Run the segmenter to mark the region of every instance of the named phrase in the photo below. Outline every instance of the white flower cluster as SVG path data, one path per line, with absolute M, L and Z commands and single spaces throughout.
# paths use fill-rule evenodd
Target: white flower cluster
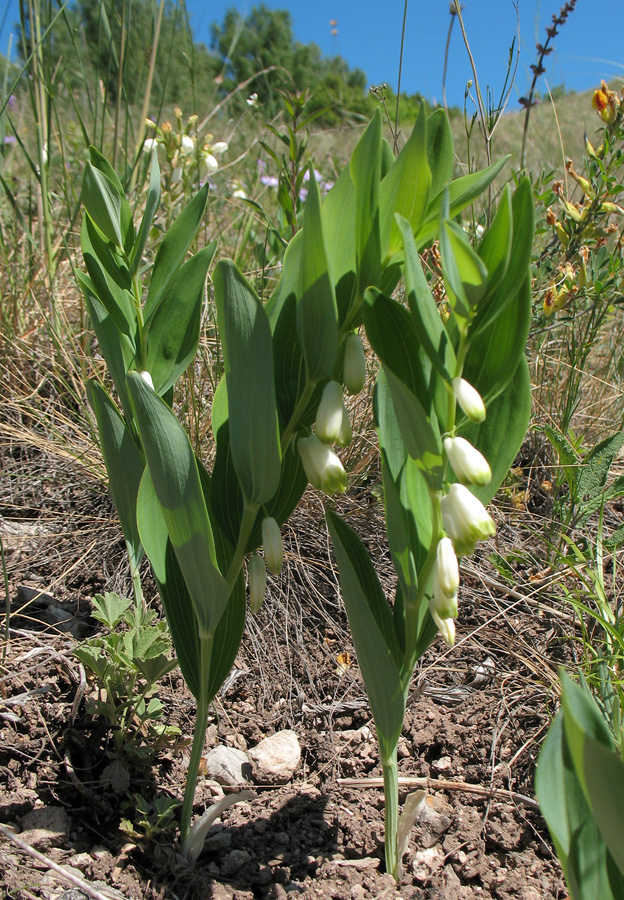
M 429 604 L 431 614 L 446 643 L 451 647 L 455 640 L 455 620 L 458 610 L 457 597 L 459 582 L 458 558 L 468 555 L 474 551 L 477 542 L 495 534 L 495 524 L 482 503 L 470 490 L 468 485 L 484 486 L 490 482 L 492 475 L 489 464 L 483 455 L 465 439 L 460 437 L 446 437 L 443 442 L 446 455 L 458 480 L 439 501 L 445 535 L 438 543 L 433 576 L 433 595 Z M 485 408 L 478 392 L 464 379 L 456 378 L 453 382 L 457 402 L 468 417 L 480 423 L 485 418 Z
M 330 381 L 326 385 L 318 408 L 314 434 L 299 440 L 298 449 L 308 480 L 314 487 L 330 495 L 345 492 L 347 484 L 347 475 L 339 458 L 329 447 L 334 442 L 345 448 L 352 440 L 352 429 L 348 413 L 344 403 L 342 387 L 338 382 Z M 362 390 L 366 377 L 366 365 L 362 342 L 357 334 L 353 333 L 347 337 L 345 344 L 345 354 L 343 368 L 343 381 L 349 393 L 357 393 Z

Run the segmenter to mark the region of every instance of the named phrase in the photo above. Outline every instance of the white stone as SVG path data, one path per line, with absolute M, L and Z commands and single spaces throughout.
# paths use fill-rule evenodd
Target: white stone
M 248 754 L 254 766 L 254 779 L 259 782 L 288 781 L 297 769 L 301 758 L 301 748 L 295 732 L 291 730 L 284 730 L 264 739 L 255 747 L 249 750 Z
M 219 783 L 232 786 L 247 782 L 252 767 L 247 753 L 238 749 L 222 746 L 218 746 L 209 751 L 205 758 L 206 764 L 206 774 Z
M 415 879 L 422 883 L 428 881 L 432 874 L 444 864 L 444 853 L 438 845 L 433 847 L 417 851 L 414 856 L 412 863 L 412 870 Z

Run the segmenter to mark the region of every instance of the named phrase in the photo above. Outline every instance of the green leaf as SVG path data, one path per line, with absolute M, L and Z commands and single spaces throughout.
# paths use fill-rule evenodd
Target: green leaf
M 448 184 L 449 206 L 449 213 L 447 217 L 452 220 L 485 191 L 506 163 L 509 156 L 492 164 L 485 169 L 456 179 Z M 446 188 L 442 188 L 429 202 L 424 222 L 415 237 L 418 247 L 422 248 L 432 240 L 438 234 L 439 220 L 444 200 L 444 195 Z M 432 195 L 434 190 L 432 186 Z
M 115 190 L 119 195 L 124 196 L 125 194 L 123 186 L 115 170 L 105 157 L 94 145 L 89 145 L 89 156 L 91 164 L 108 178 L 112 184 Z
M 149 470 L 146 469 L 139 489 L 137 503 L 137 519 L 142 540 L 156 578 L 165 614 L 182 673 L 191 693 L 197 698 L 199 691 L 200 655 L 200 644 L 198 634 L 198 623 L 193 603 L 170 540 L 162 509 L 155 492 Z
M 392 616 L 369 555 L 356 533 L 334 513 L 327 509 L 326 515 L 339 570 L 341 588 L 360 668 L 369 698 L 377 730 L 382 756 L 389 758 L 396 747 L 401 731 L 405 709 L 405 701 L 399 673 L 400 651 L 395 636 Z
M 106 592 L 103 594 L 96 594 L 93 599 L 93 606 L 92 617 L 101 622 L 112 631 L 119 625 L 128 609 L 132 606 L 132 600 L 125 598 L 120 598 L 118 594 L 113 592 Z
M 103 455 L 108 475 L 110 492 L 117 511 L 126 542 L 128 553 L 133 570 L 137 569 L 142 558 L 143 552 L 136 519 L 136 503 L 139 486 L 145 467 L 145 461 L 130 431 L 113 402 L 104 389 L 96 381 L 90 381 L 87 387 L 89 401 L 95 413 Z
M 132 409 L 126 386 L 126 374 L 135 359 L 135 348 L 128 336 L 120 332 L 106 309 L 97 296 L 94 288 L 86 276 L 82 276 L 80 282 L 85 298 L 87 309 L 98 341 L 99 349 L 106 362 L 125 415 L 128 421 L 132 421 Z
M 448 117 L 443 109 L 436 109 L 427 118 L 427 156 L 431 174 L 431 183 L 430 194 L 433 198 L 439 195 L 452 178 L 455 159 L 453 138 Z
M 218 323 L 222 342 L 227 386 L 230 436 L 233 463 L 247 504 L 257 505 L 268 502 L 276 491 L 279 483 L 281 464 L 281 455 L 274 382 L 271 330 L 265 310 L 252 288 L 230 260 L 219 261 L 214 273 L 214 281 Z
M 401 232 L 394 215 L 399 215 L 409 222 L 412 230 L 416 232 L 420 226 L 427 207 L 431 182 L 431 173 L 427 157 L 427 125 L 424 101 L 420 105 L 418 117 L 411 135 L 388 173 L 381 183 L 380 194 L 381 226 L 381 243 L 382 257 L 388 259 L 400 250 L 402 242 Z
M 208 196 L 209 186 L 207 182 L 204 186 L 177 217 L 162 240 L 155 258 L 149 289 L 144 308 L 145 319 L 151 318 L 183 261 L 188 250 L 199 228 L 204 215 Z
M 531 411 L 531 387 L 529 370 L 526 358 L 522 357 L 511 381 L 503 392 L 489 404 L 484 422 L 476 424 L 464 419 L 460 429 L 461 434 L 486 457 L 492 472 L 492 481 L 483 487 L 472 486 L 471 491 L 485 504 L 489 503 L 504 480 L 517 454 L 520 450 L 528 428 Z
M 334 185 L 325 198 L 322 205 L 322 218 L 329 266 L 335 289 L 340 325 L 344 324 L 356 294 L 356 240 L 355 225 L 356 209 L 355 190 L 349 167 L 345 167 Z
M 485 296 L 477 309 L 477 314 L 470 328 L 470 339 L 474 340 L 479 334 L 491 325 L 494 320 L 504 312 L 508 304 L 514 302 L 530 271 L 531 257 L 533 246 L 535 207 L 531 182 L 528 178 L 523 178 L 512 198 L 512 243 L 509 261 L 501 281 L 497 284 L 491 273 L 487 291 Z
M 144 212 L 136 241 L 133 248 L 130 260 L 132 275 L 138 271 L 155 214 L 160 202 L 161 192 L 160 170 L 157 151 L 153 150 L 151 159 L 149 185 Z
M 535 779 L 536 794 L 539 802 L 541 812 L 547 824 L 570 891 L 575 900 L 580 900 L 583 896 L 579 891 L 570 857 L 573 836 L 588 819 L 589 811 L 583 792 L 575 772 L 566 742 L 563 721 L 563 712 L 560 711 L 550 727 L 541 749 L 537 765 Z
M 418 574 L 428 552 L 432 535 L 432 509 L 427 484 L 416 463 L 408 457 L 395 414 L 389 387 L 382 368 L 379 374 L 375 390 L 375 415 L 381 455 L 383 487 L 388 541 L 395 568 L 401 585 L 403 598 L 408 604 L 416 601 L 418 586 Z
M 609 752 L 613 752 L 613 741 L 608 726 L 590 695 L 564 673 L 561 676 L 562 704 L 564 712 L 564 724 L 566 740 L 579 782 L 586 793 L 585 746 L 588 739 L 605 747 Z
M 146 322 L 147 344 L 145 367 L 153 379 L 154 388 L 159 395 L 163 394 L 173 385 L 194 359 L 199 341 L 202 305 L 207 274 L 216 249 L 215 241 L 190 258 L 179 270 L 150 319 Z
M 354 150 L 350 164 L 350 172 L 355 192 L 355 236 L 357 267 L 357 286 L 358 294 L 361 298 L 368 287 L 378 285 L 381 273 L 381 244 L 379 198 L 381 174 L 381 115 L 378 108 Z
M 512 206 L 509 185 L 506 185 L 500 199 L 496 214 L 490 226 L 485 233 L 478 249 L 479 255 L 489 274 L 486 296 L 482 302 L 486 303 L 488 296 L 494 293 L 499 286 L 507 270 L 511 256 L 513 229 Z
M 329 269 L 321 215 L 319 187 L 311 171 L 309 190 L 305 209 L 302 234 L 299 296 L 297 306 L 297 332 L 305 361 L 308 378 L 313 381 L 331 377 L 335 365 L 338 349 L 338 313 L 333 282 Z
M 416 396 L 388 367 L 384 366 L 384 371 L 390 390 L 392 401 L 400 433 L 408 454 L 414 460 L 426 479 L 432 490 L 440 490 L 444 473 L 442 455 L 438 433 Z
M 624 765 L 616 753 L 586 735 L 584 745 L 584 776 L 588 800 L 598 828 L 617 866 L 624 874 Z
M 513 376 L 524 353 L 527 342 L 531 320 L 531 289 L 530 278 L 527 271 L 524 280 L 513 301 L 507 304 L 502 314 L 485 330 L 469 343 L 469 349 L 462 374 L 465 379 L 478 390 L 487 406 L 503 391 Z
M 600 503 L 600 498 L 605 487 L 608 475 L 613 462 L 624 444 L 624 432 L 619 431 L 610 437 L 602 441 L 592 448 L 582 461 L 577 484 L 577 492 L 579 500 L 585 500 L 590 501 L 596 498 Z
M 106 308 L 118 329 L 134 340 L 137 330 L 137 316 L 131 292 L 132 287 L 129 272 L 119 253 L 115 252 L 111 244 L 103 239 L 89 216 L 84 216 L 81 230 L 81 247 L 86 267 L 98 297 Z M 76 275 L 81 283 L 85 276 L 79 270 Z
M 120 248 L 124 247 L 124 233 L 122 229 L 122 200 L 127 202 L 107 175 L 87 162 L 85 168 L 82 185 L 82 199 L 86 210 L 92 220 L 106 238 Z
M 165 521 L 152 484 L 148 469 L 139 490 L 138 519 L 147 554 L 154 568 L 165 613 L 182 673 L 193 696 L 198 697 L 200 670 L 200 646 L 197 620 L 191 598 L 167 532 Z M 214 637 L 208 688 L 208 697 L 213 698 L 232 666 L 241 640 L 245 618 L 245 592 L 242 571 L 231 593 L 224 611 L 217 625 Z M 217 558 L 221 568 L 227 568 L 231 558 L 231 548 L 214 524 L 213 528 Z M 206 496 L 208 477 L 203 467 L 199 467 L 200 479 Z
M 405 257 L 405 272 L 407 296 L 414 327 L 421 345 L 437 371 L 449 384 L 455 375 L 456 359 L 452 344 L 437 307 L 424 274 L 410 224 L 404 218 L 396 217 L 403 237 Z
M 418 339 L 409 311 L 397 301 L 372 288 L 366 292 L 363 312 L 367 336 L 373 349 L 386 369 L 388 369 L 410 389 L 429 410 L 431 406 L 431 399 L 428 395 L 428 387 L 423 373 L 419 355 L 420 348 Z
M 450 303 L 456 314 L 465 319 L 469 319 L 473 308 L 477 305 L 484 295 L 487 287 L 488 273 L 483 261 L 473 249 L 467 236 L 461 227 L 455 222 L 444 220 L 440 232 L 440 251 L 445 282 Z
M 202 635 L 212 635 L 228 601 L 229 589 L 217 566 L 213 534 L 200 482 L 194 455 L 186 434 L 170 409 L 137 373 L 129 373 L 128 384 L 135 410 L 135 414 L 151 477 L 173 547 L 191 595 Z

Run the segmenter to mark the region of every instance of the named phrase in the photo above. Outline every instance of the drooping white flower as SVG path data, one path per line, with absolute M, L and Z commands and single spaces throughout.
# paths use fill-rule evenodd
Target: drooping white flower
M 143 152 L 150 153 L 158 148 L 158 143 L 157 139 L 152 138 L 148 138 L 144 141 L 143 148 Z
M 195 148 L 195 140 L 189 135 L 182 135 L 181 140 L 181 153 L 184 155 L 188 155 L 194 152 Z
M 451 539 L 448 537 L 444 537 L 439 541 L 436 552 L 436 565 L 434 574 L 437 578 L 440 589 L 447 597 L 452 597 L 457 594 L 459 585 L 459 569 L 457 557 L 455 553 Z
M 203 162 L 208 175 L 213 174 L 219 168 L 219 164 L 216 158 L 210 153 L 203 153 L 202 158 Z
M 222 155 L 228 148 L 228 143 L 224 141 L 218 141 L 210 146 L 210 153 L 215 157 Z
M 345 447 L 352 440 L 352 431 L 348 414 L 344 404 L 341 387 L 337 382 L 331 381 L 326 384 L 318 409 L 315 428 L 316 434 L 321 441 L 329 444 L 336 442 Z
M 308 480 L 313 486 L 329 495 L 345 492 L 347 484 L 347 476 L 340 460 L 334 452 L 326 445 L 321 442 L 315 434 L 305 438 L 301 438 L 298 443 L 298 449 Z
M 447 493 L 441 500 L 441 508 L 444 528 L 447 534 L 451 538 L 457 556 L 462 557 L 468 555 L 474 551 L 477 541 L 484 539 L 494 534 L 496 530 L 495 524 L 483 505 L 466 487 L 454 482 Z
M 445 642 L 449 647 L 453 647 L 455 642 L 455 623 L 453 618 L 441 618 L 435 608 L 433 601 L 430 601 L 429 608 L 431 614 Z
M 283 545 L 279 526 L 276 520 L 271 517 L 264 517 L 262 524 L 262 537 L 264 552 L 264 558 L 266 565 L 273 574 L 277 575 L 281 571 L 283 560 Z
M 446 437 L 443 442 L 448 458 L 459 481 L 465 484 L 475 484 L 481 486 L 488 484 L 491 480 L 492 475 L 490 467 L 486 459 L 472 444 L 462 437 Z
M 347 391 L 351 394 L 357 394 L 363 389 L 366 379 L 366 361 L 362 342 L 358 334 L 354 332 L 348 335 L 345 342 L 345 350 L 343 368 L 343 380 Z
M 265 562 L 256 552 L 249 560 L 248 569 L 248 577 L 250 608 L 253 613 L 257 613 L 261 606 L 265 595 L 267 580 L 267 576 Z
M 483 401 L 478 391 L 468 382 L 462 378 L 458 377 L 453 379 L 452 383 L 455 395 L 458 403 L 465 415 L 473 421 L 479 423 L 485 419 L 486 411 Z

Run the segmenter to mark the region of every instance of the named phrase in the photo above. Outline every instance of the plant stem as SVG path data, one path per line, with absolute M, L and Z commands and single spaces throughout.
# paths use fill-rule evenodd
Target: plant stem
M 397 757 L 397 747 L 395 746 L 389 759 L 382 758 L 385 806 L 385 858 L 387 871 L 398 883 L 399 877 L 399 862 L 397 855 L 398 805 L 398 780 Z
M 208 695 L 208 688 L 212 650 L 214 637 L 213 632 L 205 637 L 200 637 L 200 670 L 199 693 L 197 700 L 197 712 L 191 754 L 188 767 L 186 784 L 181 814 L 181 822 L 180 827 L 182 844 L 189 834 L 195 791 L 205 738 L 207 717 L 211 698 Z
M 283 455 L 287 448 L 298 421 L 308 405 L 317 383 L 315 380 L 308 379 L 298 402 L 284 431 L 281 438 L 281 451 Z
M 208 692 L 211 658 L 214 639 L 214 631 L 204 636 L 200 636 L 200 678 L 195 727 L 182 809 L 180 827 L 182 844 L 189 833 L 195 792 L 199 768 L 204 744 L 207 718 L 210 704 L 213 698 Z M 258 505 L 246 505 L 244 510 L 236 548 L 226 576 L 227 583 L 231 591 L 237 579 L 245 557 L 246 548 L 258 511 Z

